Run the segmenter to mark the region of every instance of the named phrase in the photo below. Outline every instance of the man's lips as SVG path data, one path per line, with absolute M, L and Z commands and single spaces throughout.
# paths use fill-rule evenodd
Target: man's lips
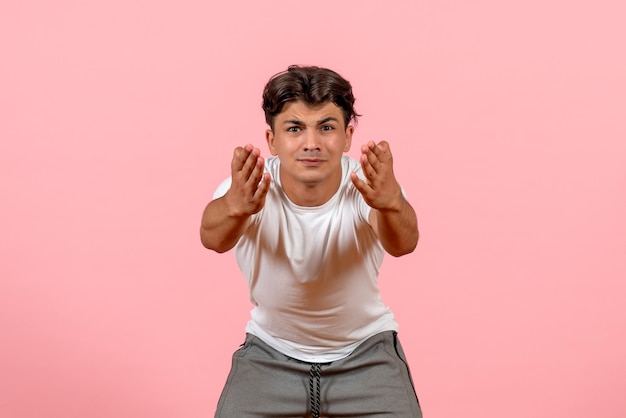
M 316 166 L 321 164 L 326 160 L 319 158 L 299 158 L 298 161 L 303 164 L 309 166 Z

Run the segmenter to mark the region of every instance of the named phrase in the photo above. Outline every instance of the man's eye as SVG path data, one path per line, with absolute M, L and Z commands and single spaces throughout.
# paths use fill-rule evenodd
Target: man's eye
M 332 126 L 328 125 L 323 125 L 321 128 L 322 131 L 330 131 L 334 129 Z
M 296 126 L 293 126 L 286 129 L 288 130 L 286 131 L 291 132 L 296 132 L 300 131 L 300 128 Z

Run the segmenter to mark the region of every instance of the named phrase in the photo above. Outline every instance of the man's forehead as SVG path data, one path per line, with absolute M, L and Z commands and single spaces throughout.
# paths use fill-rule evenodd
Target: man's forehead
M 312 120 L 316 121 L 330 117 L 333 117 L 338 119 L 343 117 L 342 111 L 337 105 L 332 102 L 327 102 L 320 105 L 312 105 L 302 101 L 298 100 L 296 101 L 292 101 L 285 104 L 282 110 L 276 117 L 280 119 L 296 119 L 305 121 Z

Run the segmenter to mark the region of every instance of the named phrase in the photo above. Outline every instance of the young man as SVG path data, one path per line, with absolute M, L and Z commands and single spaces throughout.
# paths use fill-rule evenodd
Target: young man
M 253 307 L 243 346 L 234 354 L 232 367 L 218 404 L 216 418 L 271 417 L 422 417 L 406 360 L 397 336 L 398 326 L 391 311 L 382 302 L 377 284 L 377 275 L 385 252 L 399 257 L 414 250 L 418 240 L 417 218 L 393 173 L 393 157 L 388 143 L 371 141 L 361 147 L 360 161 L 343 155 L 349 150 L 357 118 L 351 84 L 335 72 L 325 68 L 290 66 L 288 70 L 271 77 L 263 92 L 263 107 L 268 125 L 266 139 L 272 157 L 264 160 L 259 149 L 251 145 L 235 148 L 231 166 L 231 176 L 220 185 L 203 213 L 200 237 L 204 246 L 220 253 L 234 248 L 237 261 L 248 283 Z

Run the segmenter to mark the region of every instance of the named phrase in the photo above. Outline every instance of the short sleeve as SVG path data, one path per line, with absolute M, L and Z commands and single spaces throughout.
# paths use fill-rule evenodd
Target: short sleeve
M 225 195 L 226 193 L 230 188 L 232 181 L 232 179 L 233 178 L 229 177 L 226 179 L 218 186 L 213 195 L 213 200 L 217 199 Z

